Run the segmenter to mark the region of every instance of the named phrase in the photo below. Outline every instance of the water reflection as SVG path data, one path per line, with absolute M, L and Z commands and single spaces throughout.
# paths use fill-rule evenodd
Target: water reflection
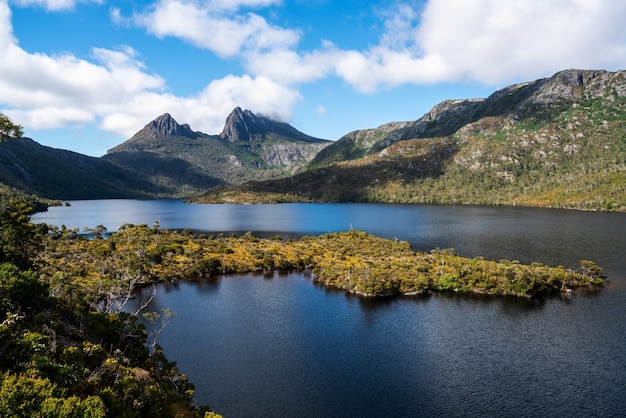
M 459 206 L 347 204 L 216 205 L 192 205 L 176 200 L 101 200 L 97 201 L 72 201 L 70 207 L 53 207 L 47 212 L 35 214 L 32 218 L 34 222 L 47 222 L 58 226 L 65 225 L 69 228 L 103 225 L 114 232 L 124 223 L 152 225 L 158 219 L 162 229 L 185 229 L 212 234 L 242 234 L 249 231 L 262 238 L 280 235 L 287 239 L 357 228 L 384 237 L 409 241 L 416 250 L 429 251 L 434 248 L 455 248 L 461 256 L 484 256 L 489 259 L 519 260 L 524 263 L 539 262 L 576 268 L 581 259 L 589 259 L 604 267 L 607 275 L 617 281 L 626 281 L 626 260 L 623 255 L 626 247 L 626 214 L 594 213 L 545 209 Z
M 286 274 L 232 276 L 161 286 L 149 310 L 170 309 L 178 315 L 161 335 L 159 343 L 196 385 L 197 402 L 208 403 L 224 416 L 251 417 L 262 415 L 310 417 L 501 416 L 625 416 L 626 400 L 622 393 L 626 383 L 626 323 L 623 319 L 626 302 L 626 215 L 536 209 L 401 205 L 267 205 L 255 206 L 219 205 L 186 205 L 176 201 L 122 202 L 73 203 L 70 208 L 53 208 L 37 220 L 73 227 L 104 225 L 112 231 L 117 227 L 106 217 L 120 205 L 117 222 L 152 224 L 158 215 L 163 228 L 200 230 L 218 234 L 229 230 L 301 235 L 358 228 L 380 236 L 407 240 L 417 249 L 456 248 L 459 254 L 576 267 L 581 259 L 591 259 L 603 267 L 613 283 L 602 290 L 594 289 L 537 300 L 451 294 L 437 294 L 412 298 L 365 299 L 315 284 L 305 271 Z
M 607 320 L 606 314 L 621 317 L 622 309 L 602 311 L 603 292 L 593 292 L 536 300 L 474 295 L 446 294 L 378 299 L 364 298 L 315 285 L 308 271 L 277 275 L 236 275 L 165 286 L 157 294 L 151 310 L 167 307 L 179 314 L 163 333 L 160 344 L 197 385 L 197 399 L 230 416 L 257 416 L 260 410 L 283 416 L 447 416 L 470 415 L 474 416 L 517 415 L 523 409 L 525 416 L 563 415 L 576 416 L 582 409 L 603 415 L 626 411 L 620 388 L 626 369 L 626 356 L 621 348 L 626 341 L 626 333 L 621 321 Z M 571 402 L 571 393 L 590 394 L 590 386 L 603 397 L 588 397 L 585 402 Z

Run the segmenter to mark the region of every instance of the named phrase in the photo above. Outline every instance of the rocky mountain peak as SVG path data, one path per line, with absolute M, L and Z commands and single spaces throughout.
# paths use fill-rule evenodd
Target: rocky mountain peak
M 173 136 L 196 137 L 197 135 L 194 131 L 193 132 L 188 124 L 179 125 L 176 121 L 169 113 L 165 113 L 146 125 L 141 132 L 146 139 L 154 139 L 160 136 Z
M 219 135 L 219 137 L 231 143 L 246 142 L 250 142 L 265 139 L 268 135 L 272 135 L 276 137 L 281 137 L 290 141 L 296 141 L 313 143 L 326 141 L 317 138 L 311 137 L 299 131 L 287 123 L 276 121 L 264 116 L 255 114 L 249 110 L 243 110 L 239 107 L 236 107 L 227 118 L 223 130 Z
M 272 125 L 274 122 L 262 116 L 258 116 L 249 110 L 243 110 L 239 107 L 236 107 L 227 118 L 223 130 L 219 136 L 224 139 L 232 143 L 241 142 L 249 142 L 272 131 Z
M 617 71 L 568 69 L 557 73 L 551 77 L 504 87 L 486 98 L 455 100 L 447 100 L 438 104 L 416 121 L 350 133 L 325 149 L 311 162 L 312 166 L 320 166 L 335 161 L 358 158 L 364 155 L 378 152 L 399 141 L 417 138 L 445 137 L 453 134 L 463 127 L 486 117 L 499 117 L 518 120 L 543 114 L 583 100 L 604 98 L 611 103 L 615 97 L 626 97 L 626 71 Z
M 532 83 L 526 83 L 531 86 L 536 85 L 536 90 L 530 98 L 530 101 L 535 104 L 549 104 L 567 101 L 571 101 L 583 98 L 587 99 L 591 99 L 607 95 L 616 94 L 623 97 L 626 90 L 626 83 L 623 82 L 625 71 L 612 72 L 601 70 L 587 70 L 569 69 L 557 73 L 549 78 L 538 80 Z

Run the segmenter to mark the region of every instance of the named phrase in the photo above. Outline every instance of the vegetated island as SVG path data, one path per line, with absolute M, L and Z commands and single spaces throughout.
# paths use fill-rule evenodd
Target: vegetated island
M 381 238 L 359 230 L 353 230 L 285 241 L 280 237 L 261 239 L 249 232 L 238 237 L 195 235 L 190 231 L 178 232 L 140 225 L 125 225 L 106 239 L 73 239 L 67 231 L 57 231 L 59 236 L 52 240 L 37 262 L 39 269 L 55 280 L 61 272 L 84 291 L 91 304 L 110 303 L 110 299 L 126 292 L 132 287 L 149 285 L 154 283 L 206 277 L 223 274 L 301 269 L 311 269 L 316 282 L 367 297 L 426 294 L 430 292 L 451 291 L 532 298 L 584 286 L 600 285 L 604 283 L 603 269 L 590 260 L 582 260 L 579 269 L 575 270 L 561 266 L 552 267 L 539 263 L 527 265 L 508 260 L 492 261 L 483 257 L 469 258 L 458 256 L 453 249 L 433 250 L 429 253 L 414 251 L 408 242 Z M 98 238 L 106 229 L 94 230 Z

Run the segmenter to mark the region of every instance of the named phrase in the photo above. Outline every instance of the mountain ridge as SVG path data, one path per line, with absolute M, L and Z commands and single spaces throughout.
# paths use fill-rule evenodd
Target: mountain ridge
M 129 140 L 111 149 L 102 158 L 164 187 L 172 196 L 181 197 L 193 195 L 215 186 L 241 183 L 252 180 L 263 180 L 288 176 L 300 171 L 319 151 L 331 142 L 311 137 L 282 122 L 278 122 L 237 107 L 231 112 L 226 121 L 221 135 L 210 135 L 193 130 L 186 124 L 180 125 L 167 112 L 149 123 Z
M 387 123 L 376 128 L 353 131 L 334 142 L 309 137 L 289 125 L 237 107 L 231 112 L 219 136 L 193 131 L 189 124 L 180 124 L 168 113 L 159 116 L 130 138 L 99 159 L 41 146 L 32 141 L 0 146 L 0 182 L 53 199 L 119 197 L 187 197 L 207 192 L 193 201 L 242 203 L 265 202 L 310 201 L 497 204 L 560 207 L 581 209 L 626 211 L 626 71 L 564 70 L 550 77 L 505 87 L 482 99 L 447 100 L 436 105 L 421 117 L 412 121 Z
M 521 118 L 541 107 L 555 107 L 579 97 L 584 87 L 590 98 L 598 98 L 602 93 L 602 87 L 614 73 L 617 78 L 624 77 L 624 72 L 611 72 L 603 70 L 587 70 L 569 69 L 557 73 L 551 77 L 511 85 L 498 90 L 486 98 L 462 99 L 453 99 L 442 101 L 417 120 L 408 122 L 396 122 L 397 127 L 376 138 L 379 130 L 388 123 L 372 130 L 360 130 L 349 133 L 335 142 L 316 157 L 310 164 L 310 168 L 317 168 L 342 159 L 333 154 L 352 156 L 357 158 L 346 158 L 351 160 L 378 152 L 398 141 L 410 139 L 451 135 L 462 127 L 481 118 L 506 113 L 515 119 Z M 625 96 L 624 85 L 619 85 L 617 95 Z
M 199 202 L 229 202 L 349 201 L 370 202 L 495 204 L 560 207 L 593 210 L 626 211 L 626 71 L 578 70 L 562 70 L 551 77 L 505 87 L 484 99 L 450 100 L 440 103 L 416 121 L 385 124 L 377 128 L 351 132 L 321 151 L 309 165 L 309 170 L 288 179 L 249 183 L 240 186 L 214 189 L 195 199 Z
M 30 139 L 0 145 L 0 182 L 28 193 L 35 193 L 50 199 L 118 198 L 148 197 L 171 198 L 189 197 L 219 185 L 238 184 L 245 181 L 278 178 L 293 174 L 302 169 L 329 141 L 311 137 L 286 124 L 236 108 L 224 126 L 251 132 L 254 136 L 248 140 L 235 141 L 231 138 L 194 131 L 188 124 L 180 124 L 167 112 L 148 123 L 128 140 L 110 149 L 107 154 L 99 158 L 43 146 Z M 233 116 L 239 113 L 247 115 L 246 125 L 238 128 L 233 125 Z

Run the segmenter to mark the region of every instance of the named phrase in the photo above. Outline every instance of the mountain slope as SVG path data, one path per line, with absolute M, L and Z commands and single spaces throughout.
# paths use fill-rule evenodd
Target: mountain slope
M 29 194 L 33 193 L 45 198 L 55 199 L 114 198 L 147 197 L 157 195 L 162 192 L 153 185 L 139 178 L 132 173 L 103 160 L 68 151 L 45 147 L 28 138 L 19 139 L 0 144 L 0 182 Z
M 565 207 L 584 209 L 626 211 L 626 72 L 567 70 L 546 79 L 511 86 L 496 92 L 486 99 L 447 101 L 438 105 L 417 121 L 383 125 L 379 129 L 353 132 L 325 149 L 310 163 L 315 169 L 284 180 L 249 183 L 237 188 L 217 188 L 196 199 L 203 202 L 280 201 L 355 201 L 496 204 Z
M 217 185 L 236 184 L 251 180 L 261 180 L 283 177 L 297 172 L 313 158 L 319 151 L 331 142 L 306 136 L 289 125 L 279 122 L 236 108 L 227 119 L 223 132 L 218 136 L 195 132 L 187 125 L 180 125 L 167 113 L 151 122 L 126 142 L 110 150 L 103 159 L 135 172 L 151 182 L 167 189 L 172 196 L 187 196 Z
M 603 95 L 602 87 L 609 79 L 611 73 L 604 71 L 567 70 L 556 74 L 552 77 L 510 86 L 495 92 L 486 99 L 448 100 L 437 105 L 430 111 L 414 122 L 407 122 L 383 125 L 379 128 L 349 133 L 321 152 L 311 163 L 310 168 L 322 167 L 337 161 L 352 160 L 376 153 L 398 141 L 414 138 L 431 138 L 451 135 L 464 126 L 489 116 L 506 116 L 516 119 L 532 118 L 540 114 L 547 114 L 581 97 L 583 90 L 590 99 Z M 345 152 L 346 148 L 352 151 Z
M 42 146 L 29 138 L 0 144 L 0 183 L 26 192 L 52 199 L 179 197 L 188 197 L 218 185 L 239 184 L 247 180 L 279 178 L 298 172 L 323 148 L 331 142 L 305 135 L 286 123 L 279 122 L 236 108 L 230 116 L 220 137 L 193 131 L 187 124 L 179 124 L 167 113 L 152 121 L 127 141 L 113 148 L 102 159 Z

